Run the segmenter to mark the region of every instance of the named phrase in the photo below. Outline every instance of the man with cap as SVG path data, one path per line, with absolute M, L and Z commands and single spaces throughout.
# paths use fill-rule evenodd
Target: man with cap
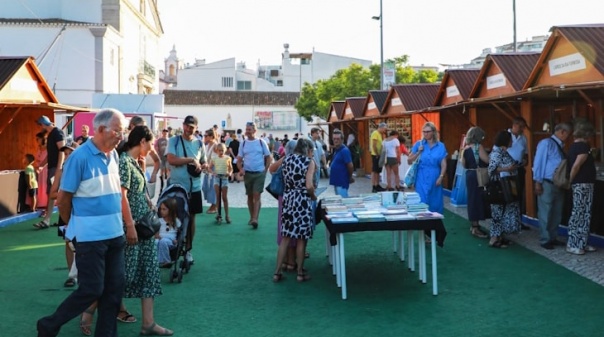
M 378 125 L 378 130 L 373 131 L 370 137 L 370 151 L 372 158 L 372 173 L 371 177 L 372 181 L 372 192 L 379 192 L 384 190 L 379 183 L 381 168 L 379 165 L 379 160 L 382 149 L 382 143 L 387 127 L 386 123 L 383 122 Z
M 47 178 L 47 188 L 45 193 L 50 194 L 50 190 L 56 172 L 58 167 L 62 167 L 64 160 L 64 153 L 59 150 L 66 145 L 64 132 L 57 128 L 54 124 L 47 116 L 42 116 L 35 122 L 40 126 L 42 130 L 48 134 L 47 139 L 47 158 L 39 165 L 42 166 L 47 165 L 47 169 L 48 173 Z M 49 228 L 50 218 L 52 214 L 54 206 L 54 199 L 49 197 L 46 212 L 42 221 L 33 225 L 35 228 L 42 229 Z
M 169 139 L 166 157 L 171 167 L 169 184 L 177 183 L 184 187 L 187 191 L 189 195 L 189 209 L 190 217 L 186 240 L 187 244 L 186 251 L 187 249 L 186 259 L 192 264 L 193 258 L 190 252 L 195 233 L 195 215 L 202 213 L 202 209 L 201 174 L 194 177 L 189 174 L 187 167 L 190 165 L 194 167 L 196 172 L 199 173 L 207 167 L 206 160 L 206 156 L 203 143 L 194 136 L 198 126 L 198 121 L 195 116 L 189 115 L 184 119 L 183 126 L 183 132 L 181 136 L 176 136 Z

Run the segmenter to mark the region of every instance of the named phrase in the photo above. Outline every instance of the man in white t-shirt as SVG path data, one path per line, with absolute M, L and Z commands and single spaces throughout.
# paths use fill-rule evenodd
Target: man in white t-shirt
M 248 209 L 250 214 L 250 221 L 247 223 L 257 230 L 259 213 L 261 206 L 261 194 L 264 189 L 266 174 L 272 159 L 268 146 L 265 141 L 256 137 L 256 125 L 252 122 L 247 122 L 245 131 L 246 139 L 241 143 L 237 159 L 237 164 L 239 171 L 239 176 L 244 178 L 247 200 Z

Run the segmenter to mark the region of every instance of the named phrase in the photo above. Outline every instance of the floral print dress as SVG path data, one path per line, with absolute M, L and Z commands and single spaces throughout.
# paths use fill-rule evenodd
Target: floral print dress
M 129 298 L 151 298 L 162 294 L 157 248 L 154 237 L 144 240 L 139 237 L 137 245 L 127 245 L 125 251 L 126 286 L 125 288 L 124 297 Z M 142 170 L 138 165 L 136 160 L 130 156 L 127 152 L 121 154 L 119 162 L 119 170 L 121 186 L 128 190 L 127 197 L 132 215 L 134 220 L 139 219 L 150 210 L 146 198 L 145 183 L 145 177 Z
M 492 220 L 490 228 L 490 237 L 498 237 L 503 234 L 507 234 L 517 232 L 520 230 L 520 209 L 518 201 L 502 205 L 491 205 Z M 500 167 L 504 168 L 513 166 L 515 162 L 514 160 L 507 151 L 500 148 L 495 147 L 489 156 L 490 159 L 488 168 L 489 176 L 497 175 L 496 169 Z M 508 172 L 501 172 L 507 175 L 515 175 L 517 174 L 516 170 Z

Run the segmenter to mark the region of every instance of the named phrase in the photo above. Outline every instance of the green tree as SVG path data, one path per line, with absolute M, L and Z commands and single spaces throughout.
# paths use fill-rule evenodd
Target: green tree
M 327 120 L 330 105 L 332 101 L 344 100 L 350 97 L 365 97 L 370 90 L 376 90 L 380 88 L 380 64 L 372 64 L 369 68 L 365 68 L 358 64 L 352 64 L 349 68 L 339 70 L 327 80 L 320 80 L 313 84 L 305 83 L 302 89 L 301 95 L 295 107 L 300 115 L 310 122 L 315 115 Z M 396 83 L 434 83 L 442 78 L 442 73 L 436 73 L 435 71 L 425 70 L 416 73 L 408 64 L 409 57 L 405 55 L 385 61 L 394 63 L 396 72 L 395 77 Z

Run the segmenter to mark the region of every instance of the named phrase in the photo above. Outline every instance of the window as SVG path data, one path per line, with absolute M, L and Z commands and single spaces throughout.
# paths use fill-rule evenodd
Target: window
M 271 77 L 275 77 L 279 76 L 279 71 L 275 69 L 274 69 L 270 71 L 270 75 Z
M 252 90 L 251 85 L 251 81 L 237 81 L 237 90 Z
M 222 77 L 222 87 L 228 88 L 232 88 L 233 86 L 233 78 L 231 77 Z
M 283 86 L 283 81 L 282 80 L 278 80 L 276 86 Z
M 170 77 L 174 77 L 175 75 L 175 67 L 174 65 L 170 65 L 169 68 L 169 75 Z

